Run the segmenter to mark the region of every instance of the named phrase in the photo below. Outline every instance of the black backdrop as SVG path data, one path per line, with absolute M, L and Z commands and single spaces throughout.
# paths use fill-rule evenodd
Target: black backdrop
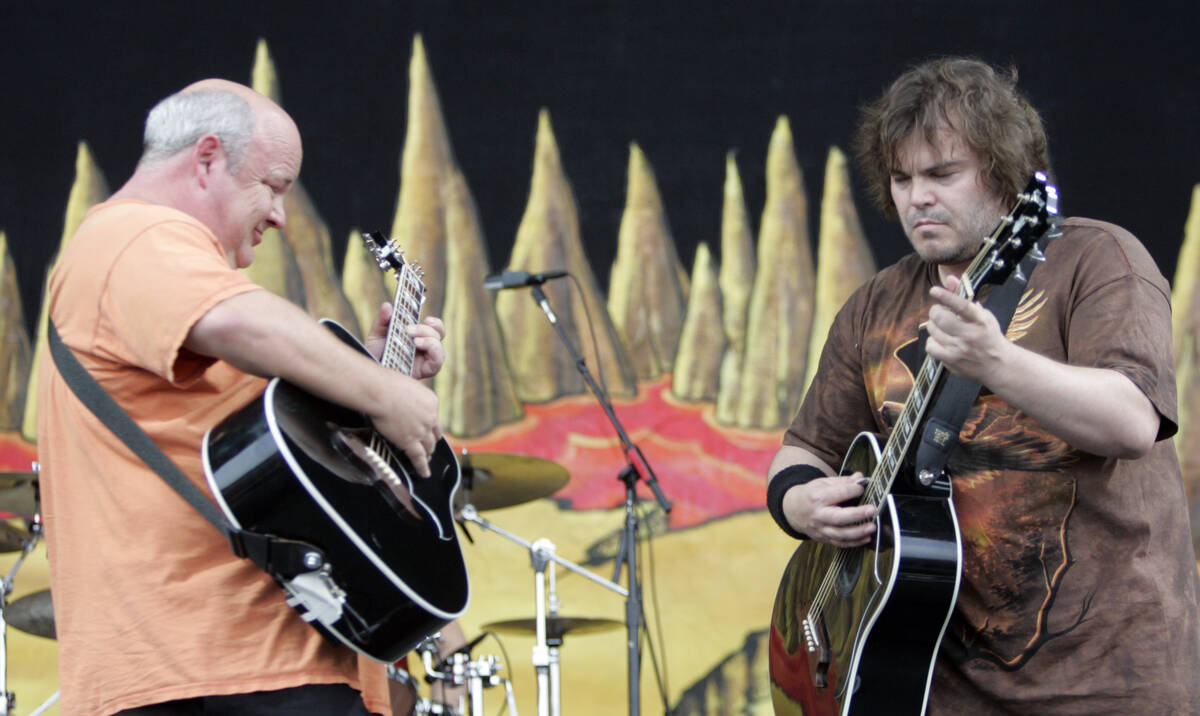
M 350 228 L 391 226 L 405 124 L 407 70 L 414 32 L 422 32 L 457 158 L 476 197 L 494 268 L 506 263 L 528 192 L 537 111 L 548 107 L 564 163 L 579 202 L 583 236 L 594 268 L 604 281 L 613 256 L 625 189 L 628 144 L 636 140 L 654 165 L 680 255 L 688 266 L 699 241 L 718 249 L 725 152 L 736 150 L 753 221 L 762 209 L 766 147 L 777 115 L 788 115 L 809 191 L 814 228 L 828 146 L 846 147 L 859 103 L 876 94 L 906 65 L 935 54 L 970 54 L 1019 68 L 1023 88 L 1045 116 L 1065 212 L 1113 220 L 1145 240 L 1168 277 L 1172 275 L 1194 183 L 1200 182 L 1200 99 L 1197 3 L 1037 2 L 830 0 L 737 3 L 532 0 L 505 2 L 346 0 L 339 2 L 47 2 L 7 0 L 0 7 L 1 130 L 5 145 L 0 173 L 0 220 L 18 269 L 28 323 L 35 320 L 44 267 L 58 244 L 78 140 L 86 140 L 114 190 L 131 173 L 139 152 L 143 114 L 154 101 L 196 79 L 213 75 L 248 82 L 257 37 L 269 41 L 286 104 L 305 138 L 304 181 L 340 248 Z M 907 249 L 903 236 L 868 206 L 860 186 L 856 199 L 879 264 L 891 263 Z

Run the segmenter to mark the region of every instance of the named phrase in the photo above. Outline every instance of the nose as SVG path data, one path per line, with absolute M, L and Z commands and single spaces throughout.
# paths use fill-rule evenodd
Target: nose
M 936 196 L 933 190 L 933 183 L 923 177 L 918 176 L 911 179 L 910 194 L 910 201 L 912 205 L 921 207 L 930 206 L 936 203 Z
M 278 229 L 283 229 L 286 225 L 286 214 L 284 206 L 284 199 L 283 195 L 279 195 L 273 198 L 272 203 L 271 211 L 267 218 L 267 223 Z

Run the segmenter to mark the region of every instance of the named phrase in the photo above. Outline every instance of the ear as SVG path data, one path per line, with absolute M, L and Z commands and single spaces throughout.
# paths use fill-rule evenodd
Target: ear
M 202 188 L 207 188 L 211 172 L 220 165 L 224 164 L 226 158 L 223 146 L 219 137 L 213 134 L 208 134 L 200 138 L 193 147 L 192 154 L 192 168 L 198 182 Z

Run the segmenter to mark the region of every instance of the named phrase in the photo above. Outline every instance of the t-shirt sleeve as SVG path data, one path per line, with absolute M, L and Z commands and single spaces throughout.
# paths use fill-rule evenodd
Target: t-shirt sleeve
M 1067 341 L 1068 363 L 1113 370 L 1129 378 L 1149 399 L 1160 415 L 1159 440 L 1172 436 L 1177 431 L 1177 405 L 1171 333 L 1171 307 L 1167 283 L 1142 245 L 1133 236 L 1115 226 L 1108 230 L 1099 229 L 1088 237 L 1088 250 L 1082 253 L 1077 269 L 1077 285 L 1072 300 Z
M 122 360 L 140 366 L 176 385 L 183 385 L 198 377 L 214 360 L 183 349 L 183 344 L 191 328 L 205 313 L 222 300 L 258 288 L 247 276 L 229 267 L 211 235 L 198 226 L 182 220 L 168 220 L 153 225 L 130 242 L 114 263 L 102 299 L 101 314 L 110 334 L 103 343 Z
M 854 293 L 836 315 L 821 353 L 817 371 L 794 420 L 784 435 L 783 444 L 802 447 L 812 452 L 836 469 L 840 465 L 849 446 L 863 426 L 875 424 L 864 384 L 862 334 L 871 282 Z

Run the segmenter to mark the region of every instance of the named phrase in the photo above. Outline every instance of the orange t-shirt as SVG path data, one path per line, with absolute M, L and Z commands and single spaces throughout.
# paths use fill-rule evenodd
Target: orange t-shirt
M 77 400 L 48 358 L 42 362 L 38 401 L 40 477 L 59 650 L 62 712 L 74 714 L 102 714 L 174 699 L 286 688 L 305 684 L 345 683 L 364 690 L 368 709 L 388 713 L 385 668 L 325 639 L 284 603 L 284 592 L 251 562 L 236 558 L 225 538 L 190 507 Z M 182 348 L 192 325 L 219 301 L 260 287 L 230 267 L 215 236 L 195 218 L 171 208 L 134 201 L 113 201 L 93 207 L 53 270 L 48 287 L 50 314 L 63 340 L 110 395 L 207 495 L 199 448 L 206 430 L 262 392 L 265 381 Z

